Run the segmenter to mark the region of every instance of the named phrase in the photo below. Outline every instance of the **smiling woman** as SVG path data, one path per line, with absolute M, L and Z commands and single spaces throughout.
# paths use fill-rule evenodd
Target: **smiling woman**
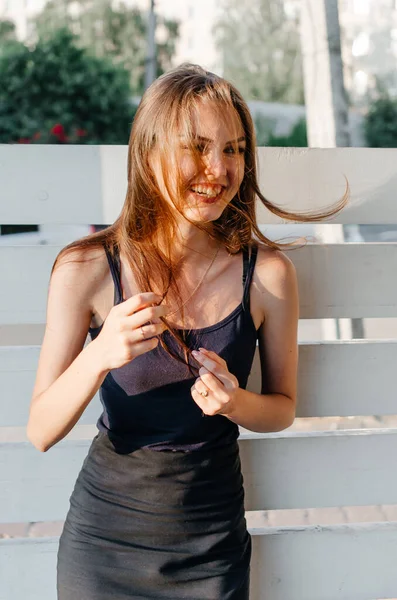
M 121 214 L 114 224 L 64 248 L 54 264 L 48 297 L 47 321 L 28 425 L 28 437 L 42 451 L 48 450 L 72 429 L 99 388 L 103 409 L 96 436 L 76 482 L 60 542 L 58 558 L 58 600 L 117 600 L 137 599 L 248 600 L 251 545 L 244 515 L 244 496 L 238 445 L 239 425 L 255 431 L 277 431 L 288 427 L 294 419 L 296 396 L 298 296 L 294 266 L 260 231 L 254 214 L 257 198 L 275 214 L 296 220 L 315 220 L 334 213 L 346 204 L 346 196 L 327 212 L 301 216 L 278 208 L 262 196 L 257 183 L 254 128 L 248 108 L 238 91 L 227 81 L 194 65 L 184 65 L 160 77 L 145 93 L 134 120 L 128 151 L 128 191 Z M 245 390 L 258 342 L 262 372 L 261 394 Z M 88 332 L 92 341 L 84 347 Z
M 220 111 L 218 106 L 212 102 L 203 100 L 194 109 L 188 122 L 189 128 L 185 135 L 179 136 L 179 143 L 174 150 L 177 162 L 177 176 L 170 180 L 167 187 L 164 176 L 167 171 L 167 163 L 159 148 L 155 147 L 149 155 L 149 162 L 155 177 L 157 186 L 168 203 L 180 211 L 179 227 L 186 219 L 196 223 L 211 223 L 219 218 L 224 210 L 237 194 L 244 176 L 244 157 L 246 142 L 243 128 L 240 119 L 231 111 Z M 170 144 L 177 143 L 176 140 L 170 140 Z

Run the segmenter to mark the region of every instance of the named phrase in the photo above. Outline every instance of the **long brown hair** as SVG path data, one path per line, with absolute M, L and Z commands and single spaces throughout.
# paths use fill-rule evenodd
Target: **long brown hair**
M 192 121 L 193 111 L 203 102 L 208 102 L 219 111 L 220 118 L 231 117 L 243 127 L 246 141 L 244 175 L 239 191 L 215 222 L 195 225 L 206 230 L 213 239 L 217 240 L 232 254 L 239 253 L 255 239 L 274 249 L 285 248 L 290 244 L 280 244 L 270 240 L 261 233 L 256 218 L 256 204 L 257 198 L 273 213 L 284 219 L 300 222 L 315 222 L 334 215 L 344 207 L 348 199 L 348 186 L 343 197 L 334 205 L 323 211 L 311 211 L 300 213 L 286 211 L 272 203 L 262 195 L 258 185 L 255 130 L 248 106 L 236 88 L 226 80 L 196 65 L 184 64 L 160 77 L 149 87 L 143 96 L 133 122 L 128 146 L 128 185 L 125 201 L 118 219 L 110 226 L 103 230 L 71 243 L 60 252 L 53 266 L 53 271 L 59 260 L 66 254 L 72 258 L 73 250 L 101 247 L 106 244 L 112 253 L 116 245 L 129 263 L 138 287 L 142 291 L 155 291 L 165 296 L 169 291 L 181 300 L 176 278 L 176 266 L 172 254 L 172 242 L 176 229 L 175 214 L 159 190 L 149 164 L 149 152 L 155 148 L 159 152 L 165 185 L 177 210 L 182 211 L 182 201 L 185 191 L 179 170 L 176 150 L 181 133 L 191 149 L 197 163 L 202 159 L 196 151 Z M 184 350 L 184 359 L 173 352 L 161 336 L 161 345 L 180 361 L 188 362 L 188 349 L 181 335 L 167 323 L 169 332 Z M 158 241 L 161 237 L 162 243 L 161 249 Z

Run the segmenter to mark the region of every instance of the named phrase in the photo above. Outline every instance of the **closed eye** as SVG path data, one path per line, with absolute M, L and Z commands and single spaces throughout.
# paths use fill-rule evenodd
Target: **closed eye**
M 243 154 L 245 151 L 245 147 L 239 146 L 236 148 L 232 146 L 227 146 L 225 149 L 225 153 L 230 154 Z
M 208 149 L 208 144 L 198 143 L 194 145 L 194 147 L 199 153 L 204 154 Z M 182 149 L 189 150 L 191 150 L 191 146 L 186 145 L 182 145 Z

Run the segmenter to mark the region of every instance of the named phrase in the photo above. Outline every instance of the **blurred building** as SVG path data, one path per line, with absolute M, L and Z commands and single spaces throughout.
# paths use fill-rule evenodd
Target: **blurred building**
M 216 48 L 214 39 L 213 30 L 221 9 L 221 0 L 156 0 L 156 12 L 166 18 L 180 21 L 180 37 L 174 61 L 175 65 L 188 61 L 199 64 L 217 73 L 222 75 L 222 58 Z M 146 11 L 150 0 L 123 0 L 128 6 L 137 6 Z M 156 34 L 161 37 L 161 28 Z
M 341 29 L 343 59 L 345 67 L 345 84 L 353 106 L 366 107 L 368 95 L 375 89 L 378 79 L 393 96 L 397 96 L 397 0 L 339 0 L 339 9 Z M 159 15 L 180 21 L 180 37 L 174 63 L 179 64 L 185 61 L 196 62 L 219 74 L 223 72 L 223 58 L 216 47 L 213 30 L 221 10 L 222 0 L 156 0 L 156 10 Z M 10 18 L 16 23 L 18 37 L 23 40 L 28 32 L 29 19 L 43 8 L 47 0 L 0 0 L 0 18 Z M 122 1 L 129 6 L 136 6 L 143 10 L 149 10 L 150 0 L 110 0 L 116 5 Z M 284 0 L 286 13 L 290 16 L 297 15 L 301 0 Z M 78 10 L 78 0 L 68 7 L 72 10 Z M 162 28 L 158 27 L 157 35 L 161 40 Z M 61 6 L 66 0 L 57 0 Z M 240 0 L 247 3 L 251 0 Z
M 12 20 L 16 25 L 17 37 L 22 40 L 25 39 L 28 33 L 29 19 L 38 12 L 40 12 L 46 3 L 46 0 L 0 0 L 0 18 Z
M 196 62 L 220 74 L 222 70 L 222 60 L 216 49 L 212 31 L 220 9 L 220 0 L 160 0 L 156 0 L 156 12 L 160 15 L 180 22 L 180 36 L 174 61 L 176 65 L 185 61 Z M 46 3 L 46 0 L 0 0 L 0 18 L 9 18 L 16 23 L 18 39 L 25 39 L 29 30 L 29 19 L 42 9 Z M 115 6 L 122 1 L 129 7 L 136 6 L 145 11 L 149 10 L 150 0 L 112 0 Z M 74 11 L 78 6 L 78 0 L 69 6 L 69 10 Z M 162 32 L 159 26 L 156 35 L 161 39 Z M 64 0 L 57 0 L 61 6 Z
M 345 67 L 345 83 L 353 104 L 359 106 L 367 104 L 367 95 L 375 91 L 377 79 L 391 95 L 397 96 L 397 0 L 339 0 L 343 58 Z

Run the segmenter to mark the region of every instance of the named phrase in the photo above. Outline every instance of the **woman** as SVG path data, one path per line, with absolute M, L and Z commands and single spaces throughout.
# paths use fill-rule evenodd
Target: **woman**
M 45 452 L 71 430 L 99 388 L 104 410 L 98 422 L 99 433 L 93 441 L 73 491 L 58 553 L 58 600 L 150 599 L 248 600 L 251 544 L 244 516 L 244 499 L 237 441 L 239 425 L 258 432 L 279 431 L 293 424 L 296 398 L 298 295 L 294 266 L 259 230 L 254 216 L 257 196 L 270 210 L 283 217 L 304 220 L 269 203 L 259 192 L 256 176 L 254 127 L 247 107 L 237 90 L 223 79 L 192 65 L 183 65 L 159 78 L 145 93 L 134 120 L 129 145 L 127 196 L 120 217 L 112 226 L 66 247 L 59 255 L 53 268 L 48 297 L 47 321 L 29 419 L 28 436 L 36 447 Z M 258 340 L 262 369 L 262 393 L 245 390 Z M 345 198 L 328 213 L 305 216 L 314 221 L 343 207 Z M 84 347 L 88 331 L 93 341 Z

